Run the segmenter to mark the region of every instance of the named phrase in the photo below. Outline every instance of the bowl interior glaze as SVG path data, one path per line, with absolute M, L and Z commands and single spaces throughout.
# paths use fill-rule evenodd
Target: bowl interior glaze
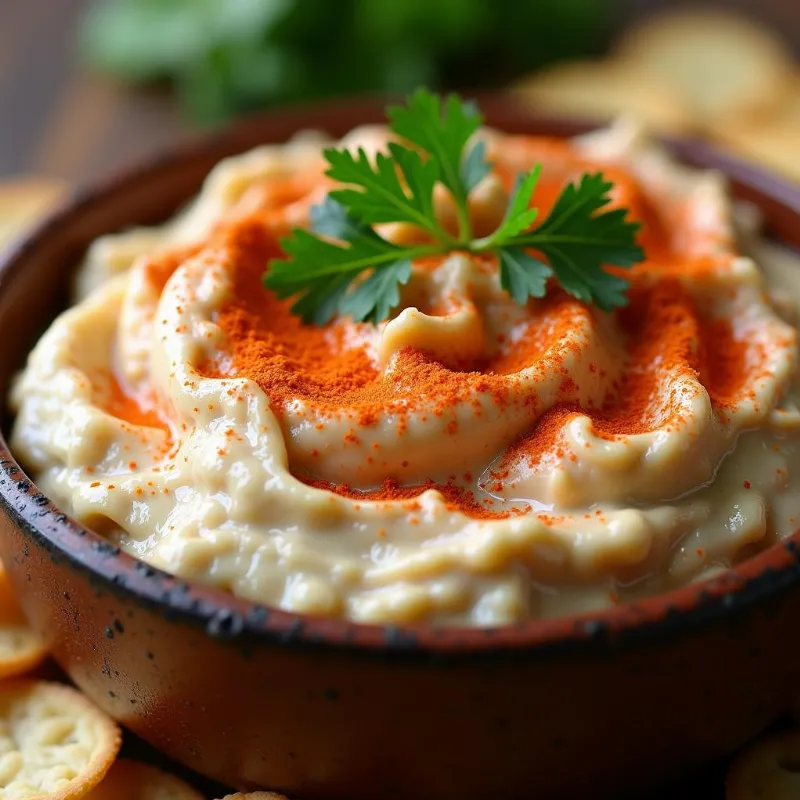
M 455 627 L 441 629 L 424 624 L 399 627 L 359 625 L 344 621 L 315 619 L 257 606 L 215 589 L 188 584 L 139 562 L 73 521 L 41 495 L 16 462 L 4 439 L 0 440 L 0 470 L 6 479 L 0 487 L 0 498 L 18 523 L 58 558 L 64 558 L 107 585 L 135 596 L 138 603 L 168 610 L 214 634 L 276 639 L 302 646 L 432 653 L 449 658 L 508 649 L 544 654 L 576 648 L 614 648 L 645 639 L 664 637 L 730 614 L 800 581 L 797 564 L 800 533 L 712 580 L 638 602 L 578 616 L 531 622 L 489 630 Z M 0 259 L 0 319 L 15 334 L 4 341 L 4 357 L 0 363 L 0 402 L 8 431 L 7 396 L 11 379 L 48 323 L 64 307 L 70 274 L 88 244 L 99 235 L 132 226 L 160 222 L 197 192 L 206 174 L 220 159 L 262 143 L 283 141 L 300 129 L 315 128 L 339 136 L 358 124 L 383 121 L 385 100 L 367 99 L 261 115 L 182 147 L 118 175 L 72 198 Z M 800 188 L 696 141 L 672 139 L 668 143 L 679 158 L 693 165 L 720 170 L 728 176 L 735 196 L 755 203 L 763 213 L 767 234 L 784 243 L 800 249 Z M 593 128 L 585 122 L 539 116 L 497 95 L 477 97 L 489 124 L 506 131 L 566 136 Z

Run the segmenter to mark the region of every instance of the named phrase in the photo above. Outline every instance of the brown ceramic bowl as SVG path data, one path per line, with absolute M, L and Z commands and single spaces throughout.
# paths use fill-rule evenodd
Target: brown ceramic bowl
M 55 657 L 75 682 L 107 712 L 172 757 L 206 775 L 242 789 L 268 787 L 306 798 L 478 798 L 618 795 L 661 783 L 734 749 L 780 715 L 800 686 L 800 534 L 715 579 L 630 605 L 578 617 L 531 622 L 495 630 L 379 627 L 313 619 L 253 605 L 216 590 L 186 584 L 126 555 L 55 508 L 29 480 L 0 439 L 0 550 L 31 623 L 46 636 Z M 284 140 L 297 129 L 315 126 L 340 135 L 357 123 L 382 120 L 383 103 L 368 101 L 275 113 L 251 120 L 113 179 L 73 199 L 4 258 L 0 270 L 0 403 L 5 408 L 9 381 L 42 330 L 62 306 L 68 276 L 87 244 L 99 235 L 133 224 L 158 222 L 197 191 L 208 170 L 223 157 L 263 142 Z M 674 149 L 684 160 L 728 172 L 737 195 L 757 202 L 772 236 L 800 247 L 800 190 L 697 143 L 677 142 Z M 480 100 L 490 123 L 508 131 L 572 135 L 582 126 L 531 116 L 491 96 Z

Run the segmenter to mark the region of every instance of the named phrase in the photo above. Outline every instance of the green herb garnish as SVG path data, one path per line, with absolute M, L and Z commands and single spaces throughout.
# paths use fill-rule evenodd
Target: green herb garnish
M 310 323 L 323 324 L 338 314 L 376 323 L 386 318 L 400 301 L 399 286 L 409 280 L 413 259 L 459 251 L 497 256 L 502 287 L 520 304 L 545 295 L 548 279 L 554 276 L 570 295 L 607 311 L 626 304 L 627 280 L 605 271 L 605 264 L 628 268 L 645 258 L 635 239 L 640 224 L 627 220 L 627 209 L 601 210 L 609 204 L 612 185 L 601 173 L 583 175 L 578 183 L 565 186 L 546 218 L 536 227 L 537 209 L 530 207 L 542 165 L 518 177 L 504 218 L 493 234 L 475 239 L 468 209 L 469 193 L 491 169 L 482 143 L 469 144 L 484 120 L 475 106 L 452 95 L 444 99 L 421 88 L 409 100 L 407 106 L 388 109 L 391 130 L 418 149 L 391 142 L 388 155 L 379 153 L 373 164 L 362 149 L 355 153 L 330 147 L 323 152 L 329 166 L 326 174 L 346 187 L 329 192 L 323 203 L 311 209 L 311 230 L 297 229 L 280 242 L 287 258 L 272 261 L 264 283 L 281 298 L 296 297 L 291 311 Z M 430 242 L 399 246 L 386 240 L 371 226 L 391 222 L 410 223 L 425 232 Z M 458 222 L 457 235 L 447 232 L 434 215 L 434 186 L 441 182 L 452 196 Z

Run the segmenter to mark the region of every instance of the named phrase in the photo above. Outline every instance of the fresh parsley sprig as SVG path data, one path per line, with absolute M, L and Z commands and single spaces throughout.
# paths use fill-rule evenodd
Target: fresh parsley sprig
M 361 148 L 355 153 L 330 147 L 324 151 L 328 176 L 344 185 L 311 209 L 311 230 L 297 229 L 280 242 L 287 258 L 271 261 L 264 283 L 281 298 L 295 297 L 292 311 L 309 323 L 323 324 L 338 314 L 375 323 L 387 318 L 400 301 L 399 287 L 410 279 L 412 261 L 457 250 L 496 255 L 501 286 L 520 304 L 545 295 L 551 276 L 572 296 L 607 311 L 626 304 L 627 280 L 606 271 L 605 265 L 629 268 L 645 257 L 635 238 L 640 225 L 627 219 L 627 209 L 603 210 L 610 202 L 611 183 L 600 173 L 583 175 L 579 182 L 564 187 L 546 218 L 534 227 L 538 214 L 532 202 L 542 165 L 518 177 L 500 226 L 487 237 L 474 238 L 468 203 L 470 192 L 491 171 L 483 143 L 471 141 L 484 120 L 475 106 L 452 95 L 444 99 L 421 88 L 409 100 L 407 106 L 388 109 L 391 131 L 418 149 L 394 142 L 372 162 Z M 405 245 L 389 242 L 373 228 L 380 223 L 411 223 L 426 234 L 425 243 Z M 446 231 L 433 210 L 435 185 L 442 184 L 452 197 L 458 223 L 457 236 Z

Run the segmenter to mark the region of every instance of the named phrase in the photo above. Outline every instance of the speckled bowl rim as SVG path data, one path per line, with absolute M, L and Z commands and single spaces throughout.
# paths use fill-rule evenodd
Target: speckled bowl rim
M 369 656 L 387 654 L 394 658 L 472 659 L 500 654 L 540 657 L 608 652 L 689 634 L 779 597 L 800 582 L 800 531 L 715 578 L 651 597 L 594 612 L 490 628 L 439 626 L 428 623 L 401 625 L 370 625 L 291 613 L 249 602 L 222 590 L 185 581 L 137 560 L 70 518 L 39 491 L 10 453 L 4 434 L 0 432 L 0 503 L 22 533 L 49 553 L 50 557 L 88 575 L 98 592 L 110 592 L 181 622 L 202 628 L 210 636 L 243 644 L 354 651 Z M 246 140 L 254 122 L 267 129 L 271 120 L 293 121 L 292 128 L 325 127 L 326 116 L 335 112 L 355 120 L 378 121 L 386 100 L 366 97 L 271 111 L 199 138 L 110 177 L 71 197 L 13 246 L 0 254 L 0 293 L 32 248 L 55 231 L 68 225 L 95 204 L 106 202 L 140 181 L 158 181 L 159 172 L 166 164 L 185 163 L 230 147 L 232 141 Z M 739 184 L 790 210 L 800 224 L 800 188 L 699 141 L 669 138 L 668 143 L 678 157 L 693 164 L 721 170 Z M 508 127 L 524 126 L 540 133 L 570 135 L 596 127 L 596 123 L 536 114 L 499 95 L 480 95 L 476 97 L 491 124 Z

